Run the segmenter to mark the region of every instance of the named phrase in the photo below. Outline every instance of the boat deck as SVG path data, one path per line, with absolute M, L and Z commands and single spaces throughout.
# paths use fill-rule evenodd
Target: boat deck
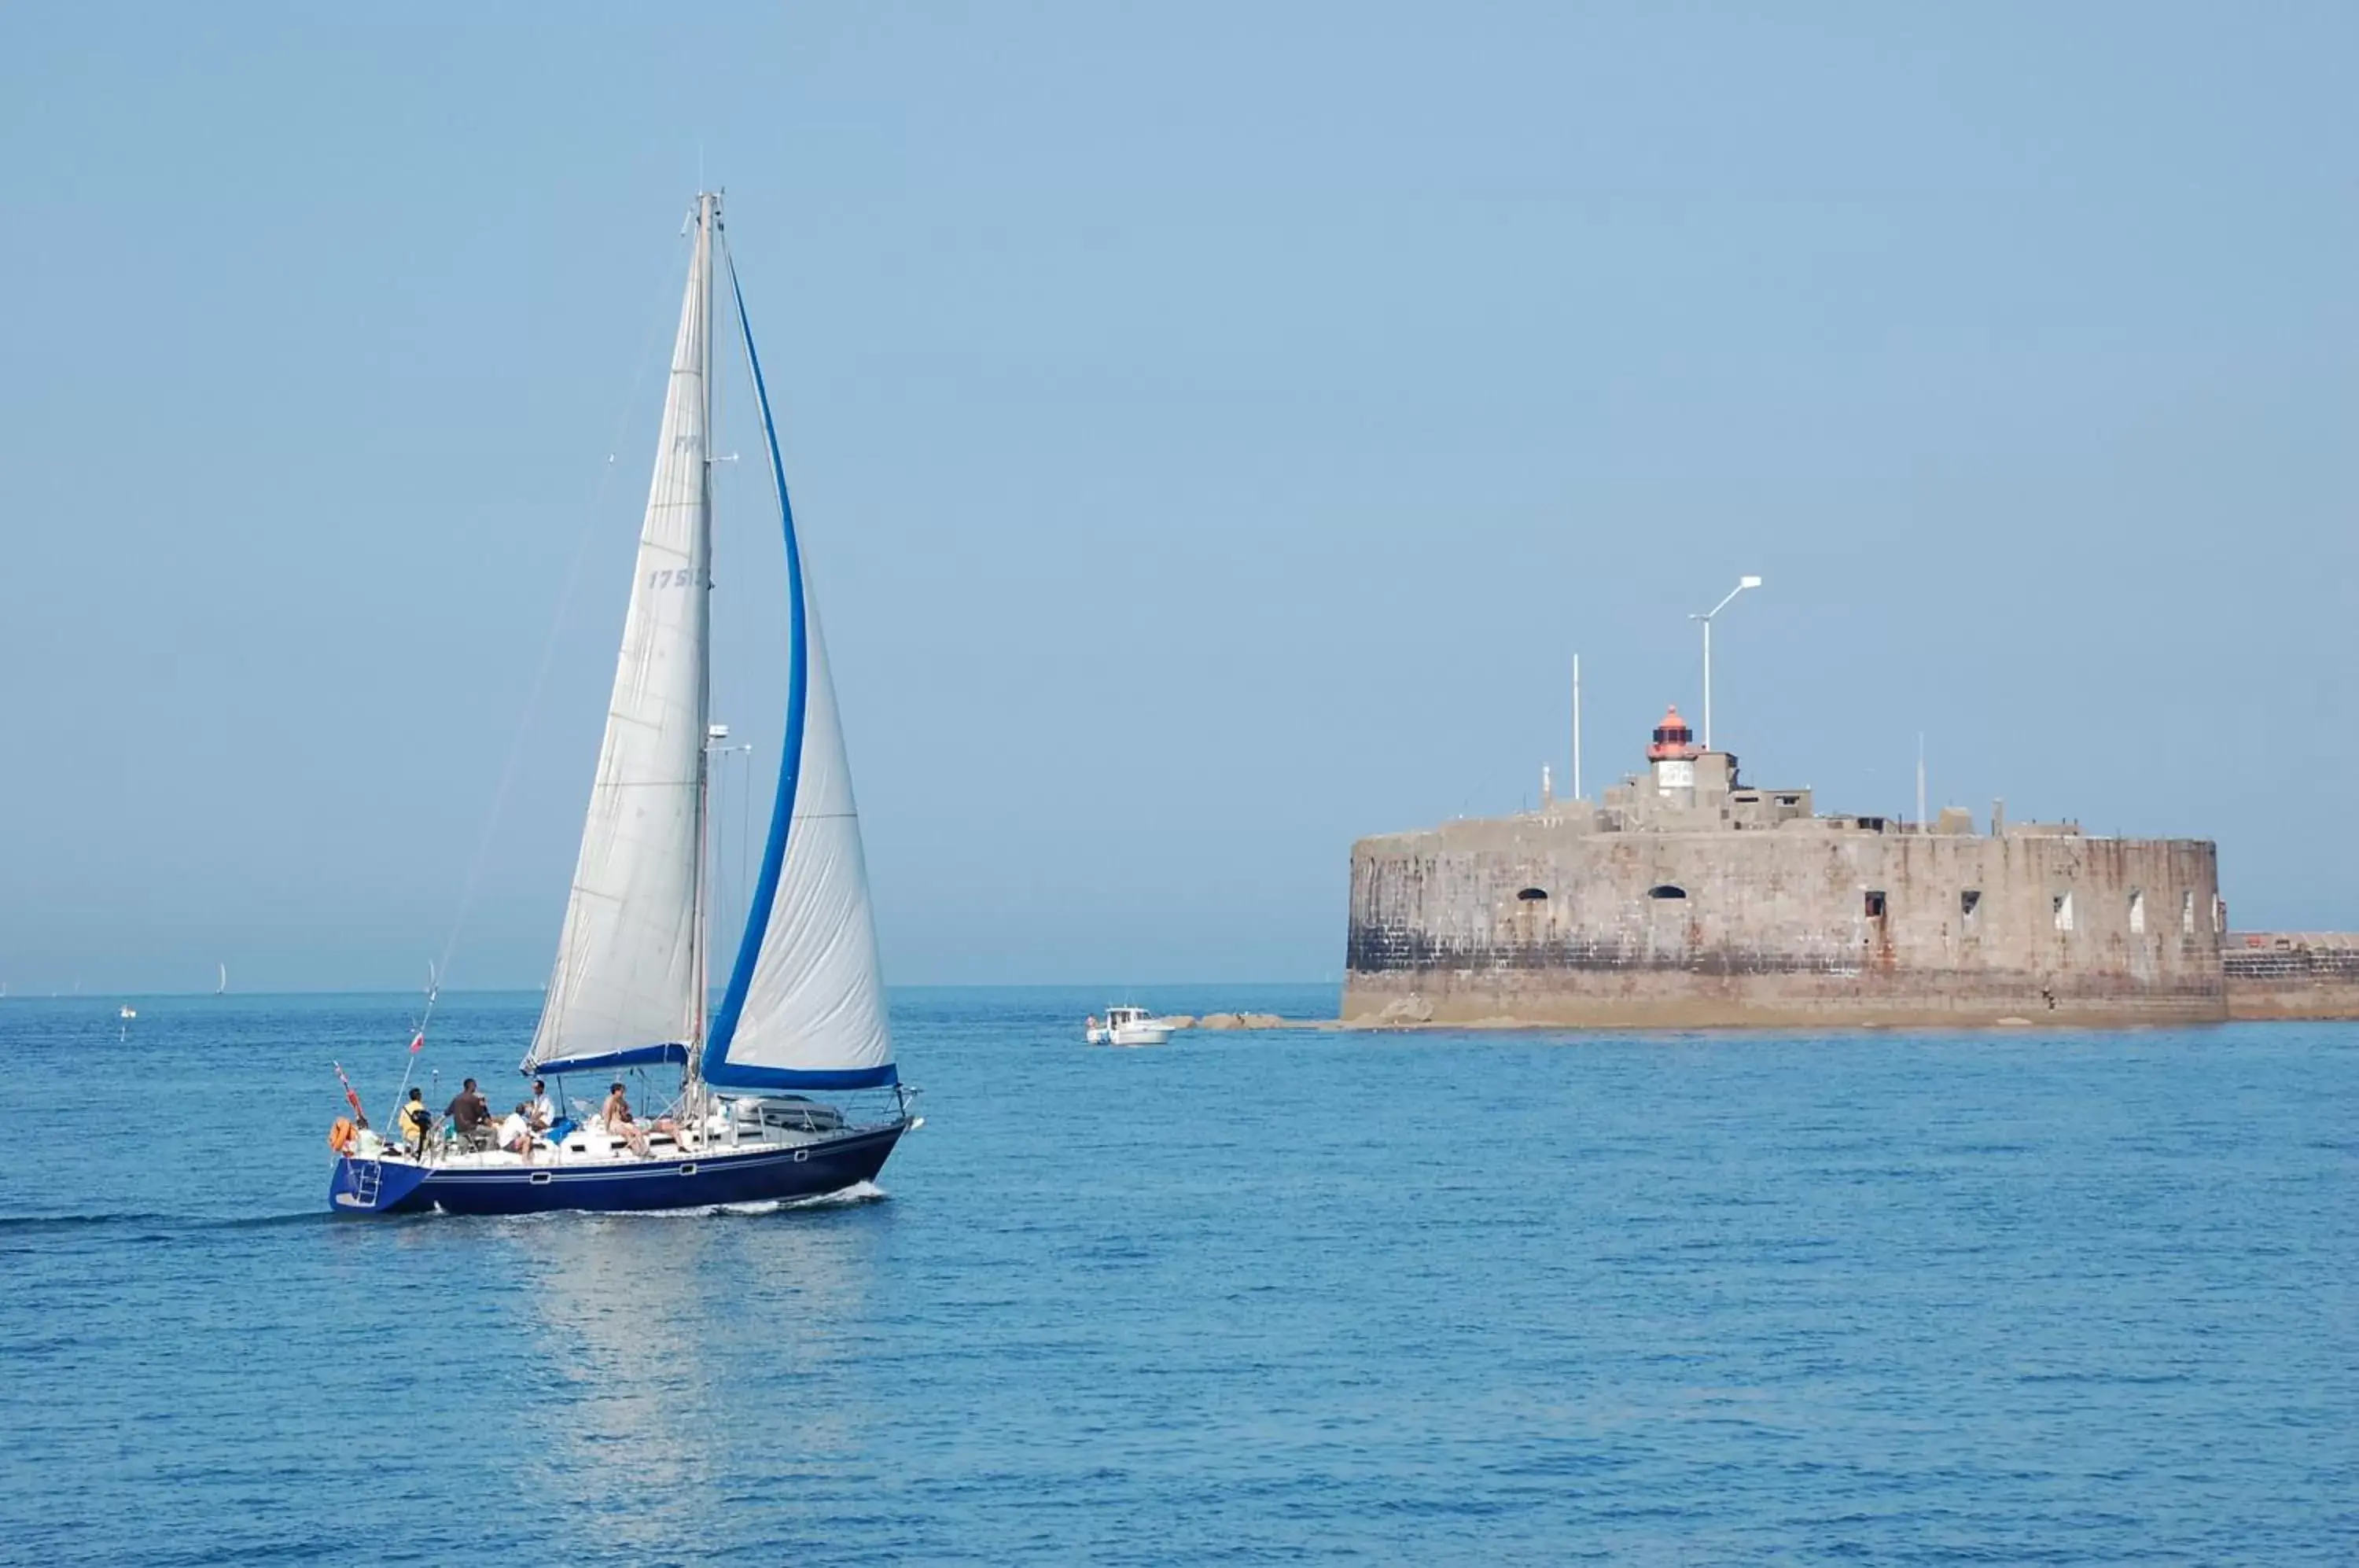
M 647 1149 L 641 1153 L 625 1137 L 608 1131 L 598 1118 L 569 1129 L 560 1139 L 538 1138 L 528 1154 L 501 1149 L 467 1149 L 440 1138 L 430 1139 L 422 1155 L 390 1142 L 360 1157 L 448 1171 L 495 1171 L 637 1165 L 676 1160 L 684 1157 L 788 1150 L 839 1136 L 846 1129 L 841 1122 L 812 1121 L 804 1126 L 778 1125 L 778 1118 L 766 1118 L 757 1127 L 715 1115 L 702 1127 L 693 1125 L 662 1131 L 641 1123 Z

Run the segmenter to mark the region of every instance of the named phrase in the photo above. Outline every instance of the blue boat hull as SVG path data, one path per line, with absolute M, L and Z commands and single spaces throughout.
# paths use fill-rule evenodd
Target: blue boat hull
M 637 1212 L 798 1199 L 836 1192 L 875 1178 L 910 1124 L 905 1119 L 879 1127 L 860 1129 L 789 1149 L 704 1151 L 686 1158 L 572 1167 L 452 1168 L 341 1158 L 332 1171 L 329 1204 L 332 1212 L 354 1214 L 397 1214 L 432 1211 L 474 1214 L 516 1214 L 554 1211 Z

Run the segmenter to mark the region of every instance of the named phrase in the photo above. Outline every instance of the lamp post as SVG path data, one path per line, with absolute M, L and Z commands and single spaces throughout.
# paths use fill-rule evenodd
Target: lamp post
M 1744 575 L 1734 588 L 1710 611 L 1690 617 L 1702 623 L 1703 656 L 1703 750 L 1712 750 L 1712 623 L 1743 591 L 1760 587 L 1764 580 L 1758 575 Z

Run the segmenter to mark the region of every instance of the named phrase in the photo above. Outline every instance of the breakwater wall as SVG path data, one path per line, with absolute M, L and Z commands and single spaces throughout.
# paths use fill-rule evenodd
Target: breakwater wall
M 2241 1019 L 2359 1018 L 2359 933 L 2331 933 L 2231 932 L 2223 944 L 2222 960 L 2230 1017 Z
M 1601 814 L 1575 802 L 1567 808 L 1361 840 L 1353 850 L 1344 1018 L 1376 1018 L 1603 1026 L 2168 1022 L 2224 1019 L 2230 1012 L 2222 961 L 2215 846 L 2207 841 L 2100 839 L 2052 828 L 1936 832 L 1865 818 L 1797 817 L 1750 830 L 1609 832 Z

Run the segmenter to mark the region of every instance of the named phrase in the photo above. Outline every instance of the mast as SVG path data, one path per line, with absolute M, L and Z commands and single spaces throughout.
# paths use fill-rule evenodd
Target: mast
M 696 643 L 696 861 L 692 879 L 691 971 L 694 978 L 693 1033 L 688 1044 L 687 1075 L 692 1083 L 701 1075 L 702 1047 L 707 1034 L 709 1000 L 708 957 L 710 925 L 708 875 L 711 766 L 711 616 L 712 520 L 712 238 L 719 221 L 719 195 L 701 191 L 699 197 L 696 272 L 701 295 L 700 310 L 702 423 L 705 439 L 696 522 L 705 572 L 694 590 L 706 598 Z

